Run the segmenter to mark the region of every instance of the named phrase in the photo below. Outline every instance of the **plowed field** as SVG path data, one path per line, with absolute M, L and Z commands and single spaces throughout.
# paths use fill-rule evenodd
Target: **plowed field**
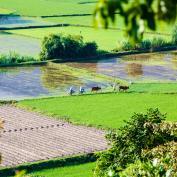
M 1 134 L 0 141 L 0 151 L 2 155 L 2 160 L 1 167 L 8 166 L 14 166 L 28 162 L 32 162 L 36 161 L 49 159 L 59 157 L 74 155 L 84 153 L 89 153 L 106 149 L 107 145 L 106 141 L 104 137 L 105 133 L 103 131 L 92 128 L 74 125 L 64 122 L 53 119 L 49 119 L 48 117 L 42 115 L 17 108 L 12 106 L 7 105 L 0 107 L 0 117 L 5 121 L 4 125 L 4 129 Z

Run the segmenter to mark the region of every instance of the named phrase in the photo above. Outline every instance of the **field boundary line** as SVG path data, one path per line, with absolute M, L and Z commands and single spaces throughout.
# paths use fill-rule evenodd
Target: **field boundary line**
M 53 168 L 60 167 L 83 164 L 85 163 L 94 162 L 96 161 L 97 157 L 96 153 L 87 153 L 89 154 L 74 155 L 76 156 L 68 157 L 70 156 L 63 158 L 56 158 L 48 160 L 38 161 L 39 162 L 28 163 L 14 167 L 6 168 L 0 168 L 0 176 L 3 177 L 12 176 L 16 173 L 14 172 L 20 170 L 26 170 L 27 172 L 28 173 L 36 171 L 40 171 L 41 170 Z

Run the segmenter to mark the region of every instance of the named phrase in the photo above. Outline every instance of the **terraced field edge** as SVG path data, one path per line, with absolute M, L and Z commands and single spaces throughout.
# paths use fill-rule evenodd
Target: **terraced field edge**
M 57 158 L 49 160 L 40 161 L 32 163 L 28 163 L 14 167 L 5 168 L 1 168 L 0 171 L 0 176 L 2 177 L 13 176 L 15 173 L 15 171 L 22 170 L 26 170 L 27 173 L 38 171 L 45 169 L 47 169 L 59 167 L 75 165 L 81 164 L 89 162 L 95 162 L 97 158 L 97 156 L 95 153 L 91 153 L 89 154 L 85 154 L 69 157 L 61 158 Z

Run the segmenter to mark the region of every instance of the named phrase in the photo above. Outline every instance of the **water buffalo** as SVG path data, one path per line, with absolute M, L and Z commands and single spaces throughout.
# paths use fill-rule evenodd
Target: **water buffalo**
M 101 87 L 97 87 L 99 86 L 95 87 L 92 87 L 91 91 L 93 92 L 97 92 L 97 91 L 101 90 Z
M 120 84 L 119 89 L 119 91 L 123 90 L 121 91 L 127 91 L 129 88 L 129 86 L 121 86 Z

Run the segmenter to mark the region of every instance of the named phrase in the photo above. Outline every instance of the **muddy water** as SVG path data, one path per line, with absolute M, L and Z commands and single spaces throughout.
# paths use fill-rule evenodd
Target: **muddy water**
M 83 68 L 99 73 L 105 74 L 114 77 L 123 79 L 129 81 L 142 82 L 143 81 L 155 82 L 164 81 L 169 82 L 173 81 L 176 82 L 177 80 L 177 51 L 172 51 L 174 52 L 163 52 L 159 53 L 147 54 L 131 55 L 119 58 L 108 59 L 90 63 L 84 62 L 86 63 L 69 63 L 70 66 L 73 66 L 79 68 Z
M 82 75 L 69 70 L 65 70 L 65 68 L 62 68 L 62 64 L 50 64 L 50 65 L 38 67 L 22 67 L 0 68 L 0 100 L 5 99 L 21 99 L 31 97 L 35 97 L 57 95 L 66 95 L 70 87 L 73 86 L 76 91 L 78 92 L 80 86 L 84 86 L 88 92 L 92 86 L 100 86 L 104 89 L 110 87 L 109 81 L 100 81 L 93 76 Z M 171 82 L 176 82 L 177 78 L 177 52 L 167 52 L 163 53 L 155 54 L 133 55 L 120 58 L 116 58 L 86 63 L 69 63 L 68 65 L 76 68 L 80 68 L 88 70 L 93 72 L 100 73 L 114 77 L 120 78 L 128 81 L 145 82 L 143 81 L 156 82 L 164 82 L 162 81 Z
M 84 86 L 84 88 L 89 92 L 92 86 L 97 86 L 106 87 L 106 83 L 103 83 L 98 81 L 94 81 L 94 78 L 89 78 L 81 76 L 77 76 L 71 75 L 73 74 L 67 71 L 68 72 L 66 72 L 60 68 L 53 66 L 54 65 L 51 66 L 47 65 L 49 66 L 33 67 L 17 67 L 1 68 L 0 71 L 0 100 L 21 99 L 27 98 L 47 96 L 62 95 L 67 95 L 70 87 L 73 86 L 74 90 L 78 92 L 80 86 Z

